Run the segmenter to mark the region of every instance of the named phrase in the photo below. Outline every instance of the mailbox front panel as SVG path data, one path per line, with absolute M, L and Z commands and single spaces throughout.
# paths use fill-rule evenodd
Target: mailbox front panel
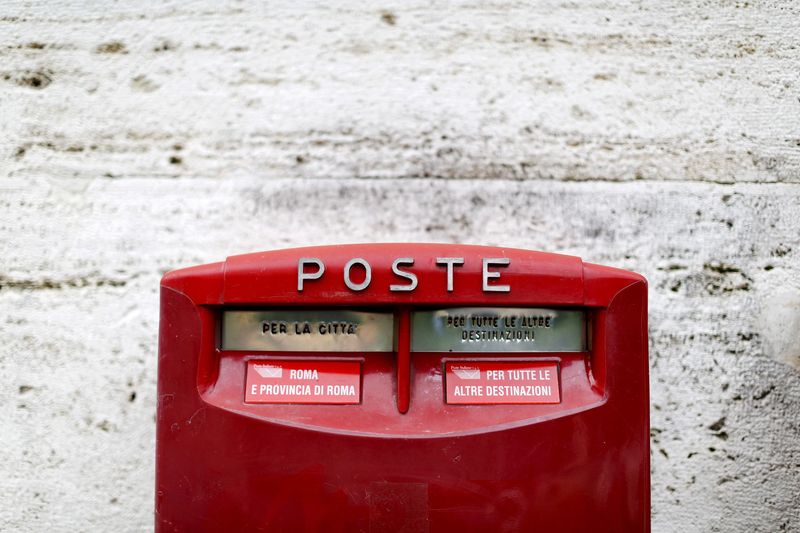
M 649 455 L 646 284 L 641 275 L 582 262 L 580 258 L 505 248 L 426 244 L 384 244 L 291 249 L 232 257 L 224 262 L 171 272 L 162 279 L 156 473 L 156 524 L 158 531 L 278 530 L 311 531 L 484 531 L 488 530 L 649 531 Z

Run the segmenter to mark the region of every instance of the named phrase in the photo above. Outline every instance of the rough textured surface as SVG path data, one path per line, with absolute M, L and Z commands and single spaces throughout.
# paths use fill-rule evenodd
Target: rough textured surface
M 8 172 L 27 176 L 40 174 L 89 177 L 145 175 L 271 175 L 307 177 L 406 176 L 631 180 L 648 179 L 730 182 L 800 182 L 800 115 L 797 29 L 800 7 L 796 2 L 722 1 L 690 6 L 681 1 L 565 3 L 464 2 L 432 6 L 426 1 L 387 3 L 378 8 L 353 2 L 305 3 L 288 2 L 263 8 L 241 2 L 224 8 L 213 2 L 167 2 L 146 6 L 100 2 L 79 7 L 57 3 L 6 5 L 0 44 L 0 84 L 3 88 L 3 141 L 7 142 Z
M 387 3 L 377 7 L 352 3 L 221 7 L 212 2 L 94 5 L 6 3 L 0 11 L 0 365 L 6 386 L 0 389 L 0 443 L 5 455 L 0 480 L 0 530 L 147 530 L 151 527 L 158 278 L 168 269 L 221 259 L 230 254 L 304 244 L 381 241 L 430 241 L 498 244 L 569 253 L 644 273 L 651 282 L 653 521 L 655 531 L 791 531 L 800 529 L 800 139 L 799 5 L 789 2 L 638 3 L 603 1 L 592 3 Z

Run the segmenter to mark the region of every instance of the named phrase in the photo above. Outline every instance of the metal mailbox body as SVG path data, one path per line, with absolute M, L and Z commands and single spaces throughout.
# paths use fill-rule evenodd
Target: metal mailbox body
M 650 531 L 647 291 L 645 278 L 632 272 L 585 263 L 576 257 L 505 248 L 438 244 L 372 244 L 290 249 L 230 257 L 222 262 L 169 272 L 161 282 L 156 463 L 156 530 L 161 531 Z M 306 403 L 295 400 L 289 373 L 310 379 L 318 369 L 320 381 L 302 381 L 341 395 L 341 401 L 305 396 Z M 485 379 L 520 375 L 519 368 L 541 388 Z M 457 396 L 459 391 L 491 392 L 509 396 Z M 513 394 L 536 394 L 547 391 L 530 402 Z M 473 323 L 490 322 L 484 330 L 464 324 Z M 472 384 L 476 387 L 458 389 L 461 378 Z

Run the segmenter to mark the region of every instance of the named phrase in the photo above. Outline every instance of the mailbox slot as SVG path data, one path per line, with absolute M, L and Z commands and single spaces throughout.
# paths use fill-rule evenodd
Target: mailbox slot
M 395 316 L 407 310 L 377 312 L 358 309 L 223 309 L 220 313 L 220 349 L 289 352 L 392 352 L 401 341 L 398 336 L 411 336 L 401 342 L 409 342 L 411 352 L 502 352 L 526 353 L 545 352 L 583 352 L 587 350 L 587 320 L 585 311 L 576 309 L 485 307 L 466 307 L 429 310 L 411 310 L 411 328 L 398 329 Z
M 528 307 L 451 307 L 441 308 L 404 306 L 392 308 L 349 307 L 304 309 L 280 307 L 218 308 L 217 380 L 205 396 L 209 402 L 226 409 L 292 425 L 351 431 L 355 433 L 418 436 L 480 430 L 533 419 L 544 419 L 603 402 L 603 392 L 594 387 L 588 337 L 591 312 L 580 308 Z M 462 380 L 465 367 L 478 373 L 474 380 Z M 570 386 L 562 389 L 564 379 Z
M 388 352 L 393 350 L 394 318 L 393 312 L 345 309 L 226 309 L 221 312 L 221 332 L 220 349 L 225 350 L 247 350 L 276 352 Z

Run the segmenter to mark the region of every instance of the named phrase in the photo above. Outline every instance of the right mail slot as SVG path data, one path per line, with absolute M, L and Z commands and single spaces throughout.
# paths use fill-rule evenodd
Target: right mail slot
M 414 312 L 412 318 L 411 350 L 417 352 L 581 352 L 586 350 L 586 320 L 584 311 L 539 308 L 460 307 Z

